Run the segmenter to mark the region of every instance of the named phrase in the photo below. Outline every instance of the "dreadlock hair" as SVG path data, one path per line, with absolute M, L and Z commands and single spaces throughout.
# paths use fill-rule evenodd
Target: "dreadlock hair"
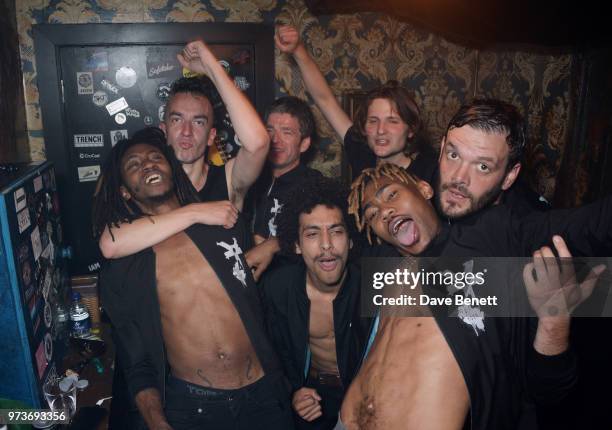
M 282 210 L 278 216 L 278 238 L 281 251 L 286 254 L 295 254 L 295 246 L 298 242 L 300 229 L 299 219 L 301 214 L 309 214 L 317 206 L 322 205 L 331 209 L 336 208 L 340 210 L 350 239 L 355 236 L 355 226 L 347 212 L 347 198 L 348 190 L 339 181 L 324 177 L 313 177 L 305 180 L 292 189 L 291 197 L 283 206 Z
M 365 128 L 369 107 L 375 99 L 385 99 L 389 101 L 392 107 L 397 113 L 402 120 L 409 128 L 414 135 L 406 141 L 404 152 L 408 157 L 419 151 L 420 148 L 415 144 L 422 127 L 422 123 L 419 109 L 413 98 L 412 94 L 395 80 L 391 80 L 381 86 L 369 91 L 365 96 L 365 100 L 357 114 L 355 122 L 361 134 L 365 136 Z
M 156 148 L 161 152 L 171 166 L 175 192 L 181 206 L 199 201 L 196 191 L 184 171 L 180 163 L 176 158 L 173 149 L 166 142 L 163 131 L 155 127 L 149 127 L 138 131 L 129 139 L 122 139 L 113 147 L 103 163 L 101 173 L 97 182 L 94 194 L 92 217 L 93 233 L 95 238 L 99 238 L 105 228 L 117 227 L 122 223 L 129 223 L 138 218 L 148 215 L 144 213 L 132 199 L 126 200 L 121 196 L 120 187 L 124 184 L 121 172 L 121 162 L 127 150 L 137 144 L 146 144 Z
M 353 181 L 348 200 L 348 213 L 354 217 L 356 227 L 360 233 L 366 228 L 367 239 L 370 244 L 372 243 L 371 235 L 372 229 L 365 221 L 361 215 L 361 203 L 367 186 L 373 182 L 375 187 L 378 187 L 378 182 L 382 177 L 395 181 L 407 184 L 417 184 L 417 179 L 409 173 L 403 168 L 391 163 L 381 163 L 375 167 L 363 170 L 359 177 Z
M 509 152 L 507 170 L 510 170 L 521 158 L 526 145 L 525 126 L 523 117 L 514 105 L 495 99 L 475 99 L 471 102 L 462 106 L 450 121 L 445 134 L 446 137 L 449 131 L 454 128 L 459 128 L 467 125 L 473 128 L 489 133 L 498 133 L 506 135 L 506 141 L 509 146 Z

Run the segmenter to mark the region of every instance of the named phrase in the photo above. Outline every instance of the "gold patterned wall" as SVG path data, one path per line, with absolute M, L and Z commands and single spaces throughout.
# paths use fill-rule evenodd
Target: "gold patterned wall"
M 20 40 L 29 137 L 29 154 L 33 160 L 45 159 L 44 138 L 39 104 L 31 26 L 35 23 L 72 24 L 79 23 L 177 22 L 228 22 L 291 23 L 301 30 L 306 44 L 337 95 L 345 91 L 369 89 L 393 78 L 412 90 L 423 113 L 426 130 L 432 141 L 438 143 L 449 119 L 463 102 L 475 96 L 497 97 L 515 103 L 527 117 L 530 140 L 528 167 L 535 175 L 534 185 L 548 198 L 552 198 L 555 184 L 554 179 L 568 138 L 572 115 L 570 95 L 572 57 L 568 55 L 551 56 L 505 51 L 480 51 L 460 46 L 385 15 L 369 13 L 315 17 L 308 10 L 302 0 L 101 0 L 97 1 L 73 0 L 17 0 L 17 18 Z M 339 174 L 340 142 L 315 108 L 323 141 L 313 165 L 331 176 Z M 276 61 L 277 94 L 288 93 L 306 97 L 300 77 L 290 59 L 277 52 Z

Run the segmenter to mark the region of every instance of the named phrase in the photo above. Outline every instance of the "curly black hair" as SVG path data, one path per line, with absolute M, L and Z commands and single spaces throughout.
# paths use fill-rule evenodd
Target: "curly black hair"
M 340 210 L 350 238 L 354 239 L 356 230 L 353 219 L 348 215 L 347 206 L 348 189 L 338 181 L 324 177 L 308 178 L 291 189 L 291 195 L 283 206 L 277 220 L 278 230 L 277 236 L 282 254 L 295 254 L 295 246 L 298 242 L 300 230 L 299 219 L 301 214 L 309 214 L 317 205 L 323 205 L 329 208 L 336 208 Z
M 125 200 L 121 197 L 120 188 L 123 183 L 121 172 L 121 162 L 127 150 L 134 145 L 141 143 L 150 145 L 160 150 L 172 168 L 175 191 L 180 204 L 184 205 L 199 201 L 195 190 L 170 146 L 166 144 L 166 140 L 163 131 L 155 127 L 148 127 L 138 131 L 129 139 L 122 139 L 114 146 L 104 161 L 94 194 L 92 213 L 92 221 L 94 238 L 99 238 L 105 228 L 118 227 L 120 223 L 130 222 L 138 218 L 146 216 L 134 202 Z
M 177 94 L 188 94 L 205 97 L 210 102 L 213 109 L 213 125 L 218 128 L 221 125 L 220 122 L 226 115 L 226 109 L 221 97 L 211 79 L 208 76 L 202 75 L 201 76 L 189 77 L 183 77 L 178 79 L 172 83 L 171 89 L 168 100 L 167 106 L 169 106 L 173 97 Z

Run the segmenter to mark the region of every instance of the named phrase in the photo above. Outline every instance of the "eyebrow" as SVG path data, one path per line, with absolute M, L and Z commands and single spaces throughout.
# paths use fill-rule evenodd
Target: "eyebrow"
M 183 113 L 175 111 L 171 111 L 168 115 L 169 117 L 174 116 L 184 117 Z M 206 119 L 208 122 L 208 115 L 204 114 L 194 115 L 193 119 Z
M 379 188 L 376 192 L 374 196 L 377 199 L 381 197 L 381 196 L 388 187 L 394 184 L 395 183 L 391 182 Z M 363 208 L 361 212 L 362 216 L 366 211 L 372 204 L 368 202 Z
M 303 227 L 304 232 L 306 230 L 321 230 L 321 226 L 317 225 L 307 225 Z M 339 222 L 326 227 L 327 229 L 331 229 L 339 227 L 347 228 L 346 227 L 345 223 Z
M 479 161 L 488 161 L 496 165 L 498 164 L 498 160 L 492 157 L 480 156 L 476 158 Z M 449 141 L 447 144 L 451 149 L 457 150 L 457 148 L 453 143 Z

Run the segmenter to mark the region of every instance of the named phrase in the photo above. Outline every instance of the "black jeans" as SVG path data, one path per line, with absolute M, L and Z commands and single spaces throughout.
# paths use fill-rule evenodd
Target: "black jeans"
M 316 382 L 309 376 L 305 384 L 305 387 L 314 388 L 321 397 L 322 416 L 310 422 L 304 420 L 294 412 L 296 429 L 303 430 L 331 430 L 336 426 L 340 409 L 344 395 L 344 391 L 343 387 L 333 387 Z
M 285 386 L 282 374 L 266 375 L 254 383 L 239 389 L 227 390 L 203 387 L 169 376 L 166 388 L 166 401 L 165 412 L 167 420 L 174 430 L 208 429 L 223 430 L 259 429 L 264 430 L 289 430 L 294 429 L 289 396 Z

